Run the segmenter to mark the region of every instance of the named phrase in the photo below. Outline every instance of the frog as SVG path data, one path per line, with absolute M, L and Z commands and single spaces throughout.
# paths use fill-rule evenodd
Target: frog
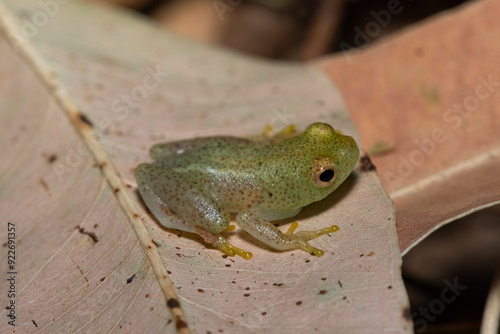
M 329 124 L 318 122 L 310 125 L 300 134 L 274 142 L 263 143 L 252 139 L 227 136 L 202 137 L 158 144 L 151 147 L 149 153 L 154 162 L 138 164 L 134 172 L 139 192 L 150 211 L 162 225 L 168 228 L 198 234 L 208 244 L 230 256 L 238 255 L 247 260 L 254 255 L 231 244 L 221 233 L 235 229 L 231 224 L 233 215 L 236 225 L 258 240 L 276 250 L 281 251 L 300 249 L 319 258 L 325 252 L 311 245 L 309 241 L 323 235 L 339 231 L 339 226 L 333 225 L 319 230 L 294 232 L 298 225 L 295 220 L 287 231 L 283 232 L 271 222 L 296 216 L 303 207 L 323 199 L 339 187 L 352 172 L 359 158 L 359 149 L 354 139 L 335 130 Z

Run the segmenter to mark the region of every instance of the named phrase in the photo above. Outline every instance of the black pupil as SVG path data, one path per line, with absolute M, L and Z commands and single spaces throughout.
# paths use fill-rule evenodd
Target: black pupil
M 334 176 L 334 171 L 330 169 L 329 169 L 320 174 L 322 175 L 320 175 L 319 179 L 323 182 L 328 182 L 332 180 Z

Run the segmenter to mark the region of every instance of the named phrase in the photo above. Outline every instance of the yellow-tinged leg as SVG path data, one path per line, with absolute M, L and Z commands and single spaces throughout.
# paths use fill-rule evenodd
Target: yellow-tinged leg
M 251 259 L 254 255 L 250 252 L 247 252 L 241 249 L 234 246 L 230 243 L 223 237 L 219 235 L 215 234 L 217 235 L 218 239 L 215 243 L 211 244 L 218 249 L 226 254 L 231 256 L 238 255 L 243 258 L 247 260 Z
M 293 233 L 299 225 L 298 222 L 292 222 L 291 225 L 285 234 L 288 235 L 292 235 Z
M 236 226 L 234 225 L 228 225 L 228 227 L 223 231 L 226 232 L 230 232 L 235 230 Z
M 339 230 L 339 227 L 335 225 L 315 231 L 302 231 L 295 233 L 293 233 L 298 226 L 298 222 L 293 222 L 287 232 L 284 233 L 270 222 L 266 220 L 262 214 L 255 210 L 241 211 L 236 217 L 236 223 L 247 232 L 259 240 L 277 250 L 288 250 L 300 248 L 308 253 L 319 257 L 323 255 L 324 251 L 311 246 L 308 241 L 317 238 L 322 235 L 335 232 Z
M 291 233 L 289 235 L 292 235 L 296 239 L 300 239 L 299 243 L 302 244 L 302 249 L 307 252 L 318 257 L 322 256 L 324 253 L 324 251 L 316 248 L 305 242 L 302 240 L 310 240 L 326 234 L 335 232 L 339 230 L 339 228 L 336 224 L 329 227 L 314 231 L 302 231 L 292 234 L 294 230 L 298 227 L 298 223 L 294 222 L 297 226 L 292 225 L 289 229 L 286 234 L 287 236 L 291 229 Z

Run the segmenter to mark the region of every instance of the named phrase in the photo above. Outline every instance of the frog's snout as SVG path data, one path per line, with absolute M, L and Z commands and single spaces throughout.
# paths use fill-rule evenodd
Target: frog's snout
M 354 164 L 358 161 L 360 152 L 358 146 L 356 142 L 353 138 L 349 136 L 345 136 L 346 138 L 346 148 L 345 152 L 349 159 L 349 160 L 354 162 Z

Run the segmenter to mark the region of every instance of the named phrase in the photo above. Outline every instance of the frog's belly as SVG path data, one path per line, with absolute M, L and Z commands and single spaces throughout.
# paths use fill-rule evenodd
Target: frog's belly
M 279 220 L 296 216 L 301 210 L 301 208 L 299 208 L 292 211 L 287 211 L 263 210 L 259 210 L 259 211 L 266 219 L 270 221 Z
M 301 210 L 301 208 L 290 211 L 278 211 L 270 209 L 265 208 L 261 208 L 255 207 L 257 208 L 251 208 L 251 210 L 253 209 L 257 211 L 263 215 L 266 220 L 271 221 L 279 220 L 288 218 L 296 216 Z M 236 214 L 244 210 L 239 209 L 234 209 L 234 208 L 231 210 L 227 210 L 231 213 L 235 213 Z

